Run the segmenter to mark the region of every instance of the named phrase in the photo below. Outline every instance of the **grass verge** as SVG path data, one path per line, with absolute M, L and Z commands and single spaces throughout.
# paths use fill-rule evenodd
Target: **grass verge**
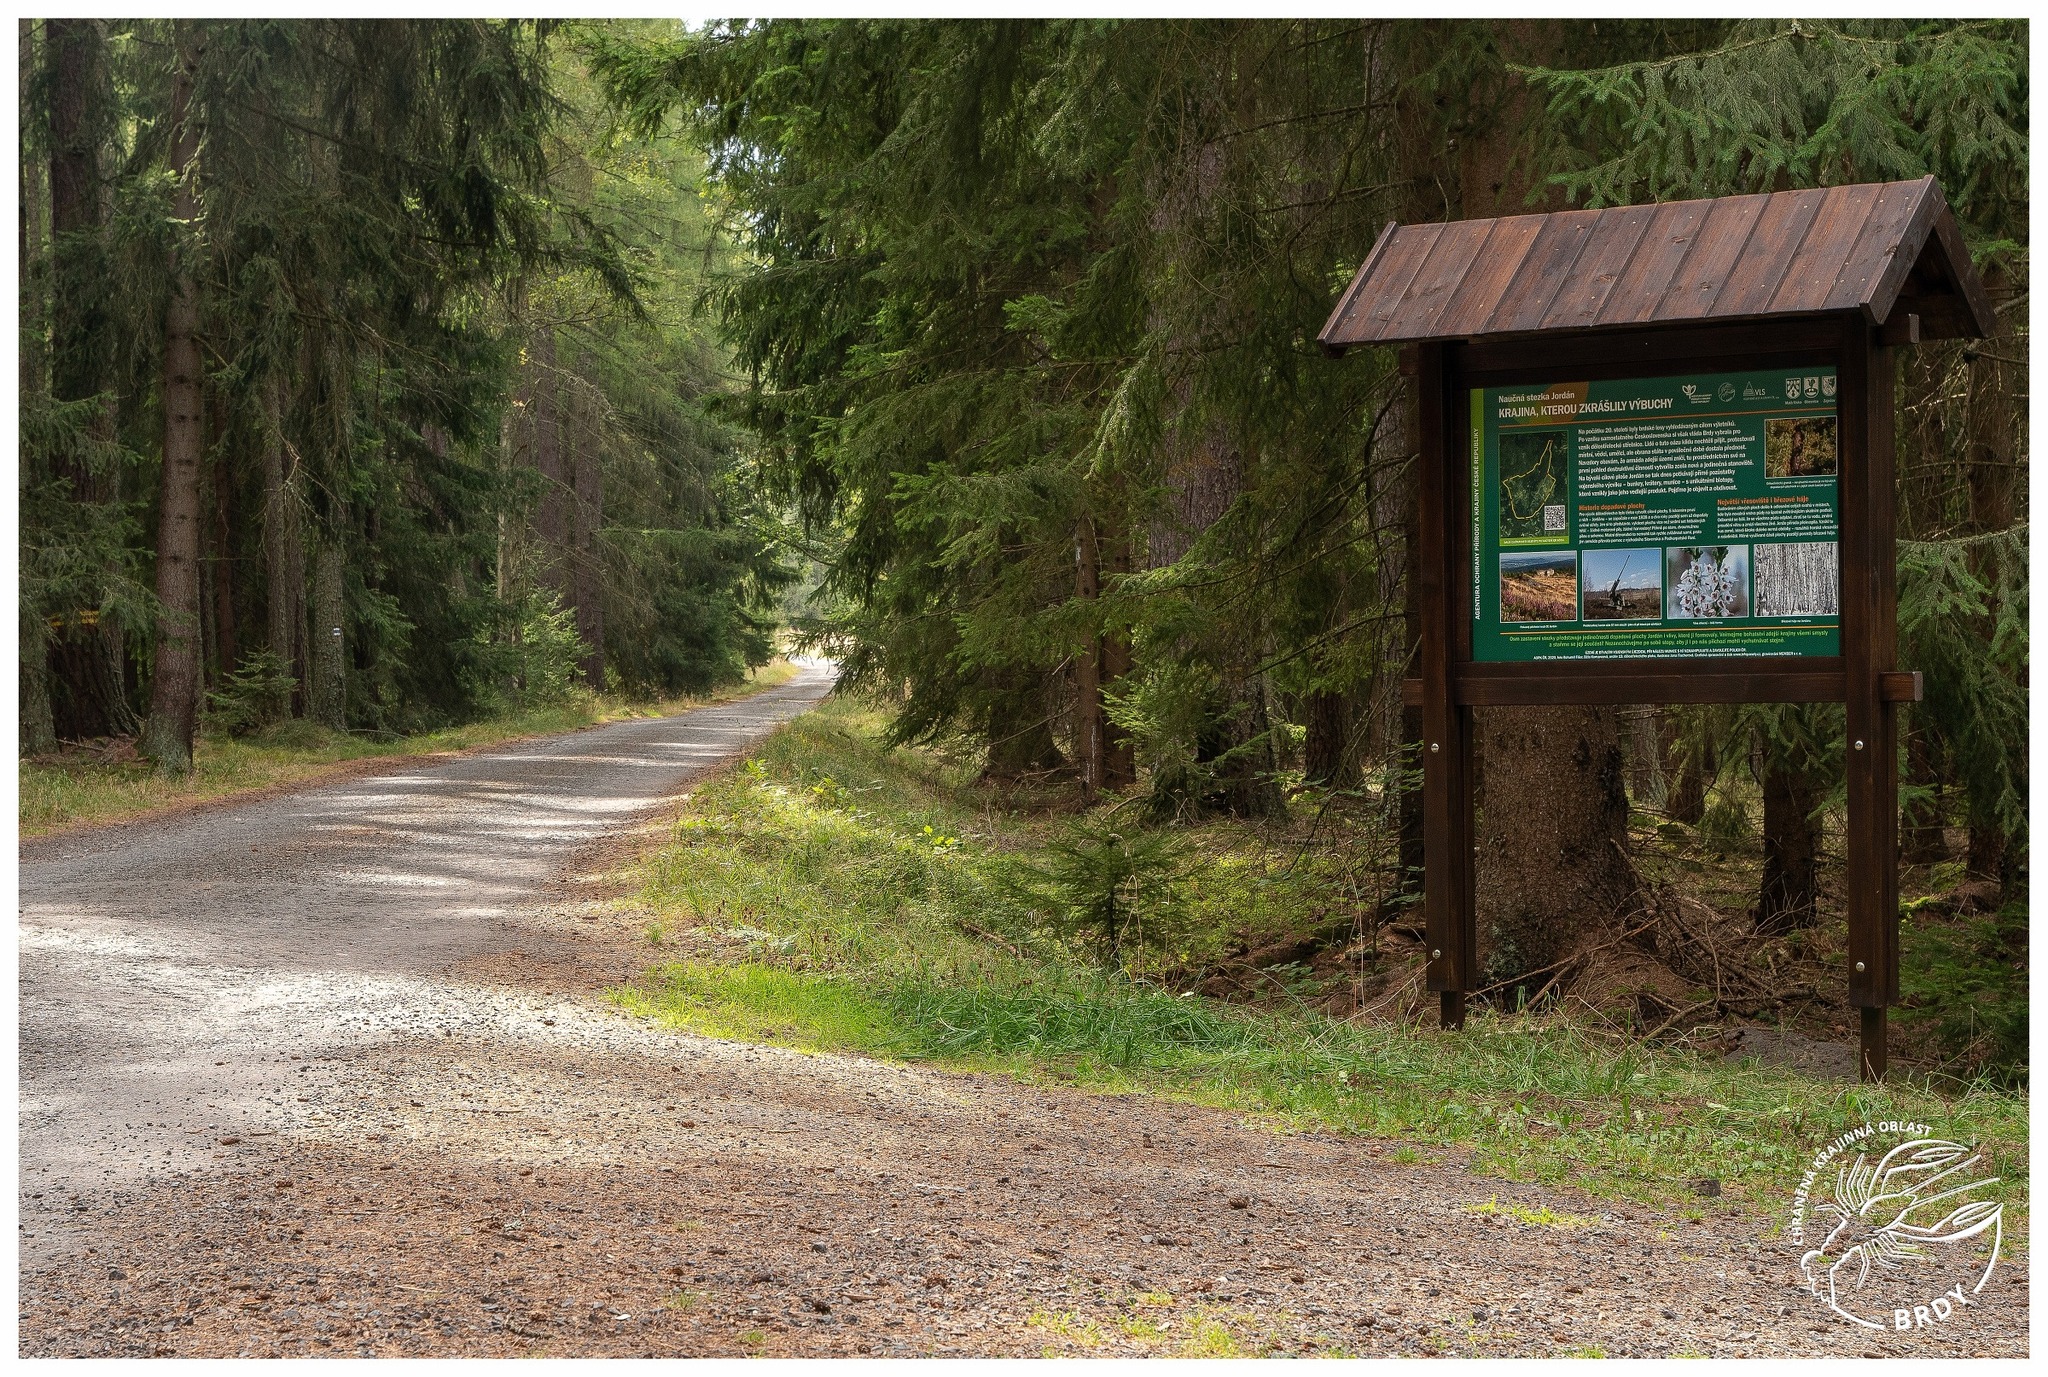
M 1982 1143 L 2016 1217 L 2026 1209 L 2027 1095 L 1983 1083 L 1850 1085 L 1687 1050 L 1620 1040 L 1562 1015 L 1476 1015 L 1461 1034 L 1409 1023 L 1335 1020 L 1305 1006 L 1250 1010 L 1098 970 L 1021 898 L 1011 876 L 1043 849 L 1054 822 L 999 809 L 938 755 L 879 747 L 879 717 L 859 704 L 835 700 L 776 734 L 753 761 L 696 792 L 668 841 L 644 863 L 649 940 L 665 954 L 638 985 L 614 992 L 621 1006 L 690 1032 L 1010 1074 L 1105 1092 L 1154 1094 L 1239 1111 L 1274 1126 L 1333 1130 L 1402 1142 L 1400 1157 L 1458 1155 L 1482 1176 L 1556 1183 L 1687 1211 L 1704 1208 L 1699 1183 L 1710 1177 L 1729 1199 L 1782 1216 L 1808 1159 L 1836 1134 L 1867 1121 L 1912 1116 L 1947 1137 Z M 1272 904 L 1255 871 L 1208 870 L 1202 906 L 1218 916 Z M 1227 835 L 1211 828 L 1200 843 L 1221 850 Z
M 18 829 L 23 840 L 78 827 L 106 824 L 267 788 L 310 783 L 359 761 L 457 751 L 564 732 L 620 720 L 667 715 L 744 696 L 787 681 L 796 669 L 779 659 L 752 673 L 745 682 L 703 696 L 641 703 L 588 694 L 562 706 L 488 719 L 435 732 L 386 740 L 334 732 L 301 720 L 247 739 L 202 734 L 195 746 L 193 773 L 182 781 L 160 778 L 127 748 L 123 759 L 87 750 L 69 749 L 61 755 L 19 762 Z

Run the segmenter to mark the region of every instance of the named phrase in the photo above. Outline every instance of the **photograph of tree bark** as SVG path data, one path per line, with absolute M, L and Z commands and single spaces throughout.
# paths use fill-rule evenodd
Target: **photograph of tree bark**
M 1759 544 L 1753 548 L 1755 610 L 1759 617 L 1836 615 L 1839 611 L 1840 572 L 1835 541 Z
M 18 21 L 19 1352 L 34 1356 L 2020 1356 L 2028 1351 L 2025 1257 L 1938 1327 L 1866 1333 L 1800 1290 L 1784 1210 L 1815 1150 L 1880 1111 L 1980 1145 L 2008 1220 L 2026 1217 L 2028 1142 L 2029 29 L 2026 20 L 92 18 Z M 1426 378 L 1392 346 L 1328 355 L 1317 335 L 1390 223 L 1446 236 L 1456 221 L 1936 178 L 2002 330 L 1896 349 L 1897 664 L 1926 683 L 1899 718 L 1902 969 L 1887 1082 L 1852 1093 L 1859 1013 L 1844 998 L 1847 728 L 1842 702 L 1474 708 L 1470 849 L 1478 935 L 1463 1031 L 1440 1030 L 1423 902 L 1427 703 L 1414 701 L 1426 602 L 1449 582 L 1421 549 Z M 1728 633 L 1697 621 L 1841 614 L 1836 543 L 1624 525 L 1580 540 L 1562 427 L 1503 440 L 1499 484 L 1460 488 L 1524 548 L 1456 566 L 1465 600 L 1603 647 Z M 1850 413 L 1767 432 L 1768 502 L 1796 503 L 1859 452 Z M 1913 338 L 1939 285 L 1915 280 L 1886 339 Z

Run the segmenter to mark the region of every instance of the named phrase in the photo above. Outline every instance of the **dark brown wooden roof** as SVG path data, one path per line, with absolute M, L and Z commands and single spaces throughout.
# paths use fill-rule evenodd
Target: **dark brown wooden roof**
M 1443 223 L 1387 226 L 1318 337 L 1327 348 L 1522 335 L 1545 332 L 1751 320 L 1853 311 L 1882 326 L 1895 310 L 1920 316 L 1920 338 L 1986 337 L 1996 331 L 1995 317 L 1942 192 L 1931 176 L 1919 180 Z

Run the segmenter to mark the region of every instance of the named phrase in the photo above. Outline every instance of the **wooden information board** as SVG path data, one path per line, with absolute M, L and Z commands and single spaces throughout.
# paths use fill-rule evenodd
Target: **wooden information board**
M 1894 563 L 1894 349 L 1928 338 L 1989 335 L 1995 320 L 1937 185 L 1923 181 L 1432 225 L 1388 226 L 1320 335 L 1328 349 L 1400 344 L 1419 410 L 1419 677 L 1406 687 L 1422 709 L 1428 986 L 1441 994 L 1444 1024 L 1459 1027 L 1477 972 L 1472 711 L 1483 706 L 1833 701 L 1846 705 L 1848 996 L 1862 1012 L 1862 1074 L 1885 1071 L 1885 1008 L 1898 999 L 1897 704 L 1919 698 L 1919 676 L 1897 668 Z

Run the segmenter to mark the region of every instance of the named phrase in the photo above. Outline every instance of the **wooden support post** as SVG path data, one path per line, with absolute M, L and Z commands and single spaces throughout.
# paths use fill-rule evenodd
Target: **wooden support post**
M 1426 986 L 1442 995 L 1441 1017 L 1445 1028 L 1463 1026 L 1464 992 L 1470 989 L 1475 966 L 1476 914 L 1474 903 L 1472 710 L 1453 703 L 1451 685 L 1454 659 L 1469 658 L 1469 621 L 1458 602 L 1464 593 L 1459 562 L 1463 546 L 1465 467 L 1453 453 L 1455 429 L 1443 345 L 1420 347 L 1415 380 L 1421 424 L 1418 469 L 1422 691 L 1425 867 L 1424 910 L 1429 952 Z
M 1884 1009 L 1898 999 L 1897 801 L 1897 711 L 1884 683 L 1897 661 L 1893 497 L 1893 372 L 1891 355 L 1858 316 L 1843 322 L 1840 361 L 1840 501 L 1841 635 L 1845 675 L 1847 766 L 1846 896 L 1850 1002 L 1863 1010 L 1863 1073 L 1867 1078 L 1884 1072 Z
M 1867 1082 L 1881 1081 L 1886 1073 L 1887 1061 L 1887 1009 L 1882 1006 L 1865 1006 L 1860 1009 L 1859 1068 L 1861 1081 Z

